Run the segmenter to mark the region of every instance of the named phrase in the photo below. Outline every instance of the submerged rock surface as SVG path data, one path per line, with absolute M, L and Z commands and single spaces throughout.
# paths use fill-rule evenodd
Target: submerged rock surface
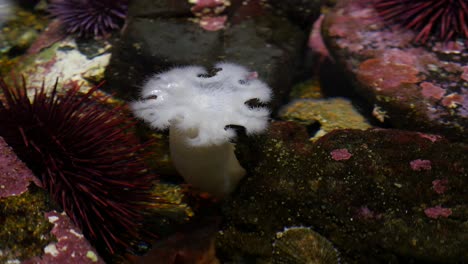
M 110 63 L 106 73 L 109 86 L 125 99 L 135 97 L 144 81 L 152 75 L 167 70 L 172 67 L 184 65 L 199 65 L 210 68 L 216 63 L 222 61 L 235 62 L 257 72 L 259 77 L 267 82 L 275 91 L 275 100 L 274 105 L 279 105 L 282 98 L 286 96 L 300 62 L 307 39 L 308 27 L 303 22 L 307 20 L 309 24 L 318 14 L 320 8 L 312 9 L 320 3 L 309 0 L 306 8 L 297 16 L 300 21 L 291 21 L 291 12 L 297 12 L 293 8 L 283 12 L 282 5 L 270 5 L 265 1 L 232 1 L 231 5 L 227 7 L 223 13 L 227 18 L 226 24 L 222 29 L 214 31 L 205 30 L 192 20 L 196 19 L 191 11 L 191 7 L 185 0 L 169 1 L 147 1 L 134 1 L 130 6 L 128 24 L 121 38 L 116 43 Z
M 238 145 L 239 157 L 255 156 L 256 160 L 242 160 L 249 174 L 236 193 L 224 208 L 226 220 L 217 240 L 219 253 L 228 260 L 236 259 L 269 261 L 272 256 L 271 242 L 277 232 L 288 226 L 308 226 L 334 243 L 344 263 L 366 263 L 408 261 L 431 261 L 435 263 L 456 263 L 461 260 L 468 260 L 466 249 L 468 212 L 465 187 L 468 179 L 467 163 L 463 158 L 467 149 L 466 144 L 450 142 L 438 136 L 406 131 L 381 129 L 359 130 L 334 130 L 313 143 L 307 142 L 308 135 L 303 127 L 289 122 L 275 122 L 272 126 L 268 135 L 258 149 L 252 150 L 252 144 Z

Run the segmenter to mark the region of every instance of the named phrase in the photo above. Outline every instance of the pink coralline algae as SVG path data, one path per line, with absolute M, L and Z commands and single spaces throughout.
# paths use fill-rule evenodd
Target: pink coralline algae
M 445 193 L 445 192 L 448 188 L 448 179 L 438 179 L 433 181 L 432 182 L 432 187 L 437 194 L 441 194 Z
M 37 179 L 27 167 L 17 158 L 12 149 L 8 146 L 4 140 L 0 136 L 0 198 L 8 197 L 10 196 L 19 195 L 27 191 L 27 189 L 31 182 L 37 183 L 36 185 L 40 186 L 40 183 Z
M 44 214 L 54 226 L 51 232 L 56 238 L 58 242 L 52 242 L 44 248 L 44 253 L 41 257 L 37 257 L 22 262 L 25 264 L 59 264 L 63 263 L 78 264 L 87 264 L 89 263 L 100 264 L 104 262 L 94 249 L 84 237 L 79 230 L 64 213 L 60 213 L 54 211 Z
M 348 160 L 353 155 L 346 149 L 336 149 L 330 152 L 332 159 L 337 161 L 344 160 Z
M 412 170 L 416 171 L 427 170 L 431 170 L 431 161 L 429 160 L 424 160 L 418 159 L 410 162 L 410 167 L 411 165 Z
M 440 218 L 438 217 L 447 218 L 452 214 L 452 210 L 449 208 L 444 208 L 439 205 L 440 206 L 438 206 L 427 208 L 424 211 L 425 215 L 430 218 L 435 219 Z
M 421 81 L 420 73 L 426 71 L 424 64 L 427 63 L 432 63 L 434 59 L 432 56 L 425 54 L 421 49 L 415 48 L 407 50 L 391 49 L 383 51 L 379 56 L 363 61 L 359 66 L 357 73 L 359 79 L 373 86 L 377 91 L 390 90 L 401 87 L 401 85 L 408 84 L 414 84 Z
M 403 84 L 411 84 L 416 83 L 420 81 L 420 78 L 416 75 L 419 73 L 418 69 L 411 65 L 402 63 L 396 63 L 391 61 L 387 61 L 382 58 L 373 58 L 365 61 L 359 65 L 358 78 L 363 81 L 372 85 L 378 90 L 387 90 L 391 89 L 398 88 Z
M 446 91 L 446 90 L 432 83 L 428 82 L 423 82 L 419 85 L 422 89 L 421 92 L 424 97 L 427 98 L 441 99 L 444 95 Z
M 463 66 L 462 68 L 463 70 L 463 74 L 462 72 L 461 79 L 462 79 L 466 81 L 468 81 L 468 66 Z

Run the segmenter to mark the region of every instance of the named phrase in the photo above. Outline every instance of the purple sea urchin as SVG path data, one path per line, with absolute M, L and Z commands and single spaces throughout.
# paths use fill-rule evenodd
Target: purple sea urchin
M 468 2 L 465 0 L 374 0 L 375 7 L 379 14 L 386 20 L 393 21 L 408 29 L 419 31 L 414 41 L 424 43 L 428 40 L 430 36 L 434 36 L 443 41 L 452 40 L 458 38 L 468 38 Z
M 91 0 L 52 0 L 49 7 L 50 13 L 61 21 L 67 33 L 76 33 L 82 36 L 101 36 L 106 34 L 113 30 L 118 29 L 124 24 L 128 7 L 128 0 L 101 0 L 97 1 Z
M 29 99 L 25 80 L 10 87 L 0 77 L 0 90 L 4 92 L 0 97 L 0 134 L 41 181 L 43 186 L 83 232 L 98 248 L 105 247 L 112 253 L 129 245 L 132 239 L 138 238 L 139 226 L 143 219 L 143 212 L 149 201 L 154 203 L 154 196 L 150 193 L 154 177 L 146 172 L 142 158 L 135 154 L 144 147 L 126 128 L 133 126 L 123 118 L 119 109 L 109 109 L 93 97 L 97 87 L 84 94 L 79 93 L 79 86 L 75 85 L 64 94 L 57 92 L 57 82 L 50 93 L 46 93 L 44 85 Z

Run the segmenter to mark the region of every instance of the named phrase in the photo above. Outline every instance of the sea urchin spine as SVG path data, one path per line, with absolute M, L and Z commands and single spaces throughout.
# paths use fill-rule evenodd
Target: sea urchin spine
M 430 36 L 434 36 L 443 41 L 453 40 L 459 38 L 468 39 L 468 2 L 465 0 L 374 0 L 374 5 L 380 16 L 387 20 L 393 21 L 408 29 L 412 29 L 419 32 L 414 41 L 423 43 L 427 42 Z
M 113 30 L 119 29 L 124 23 L 126 17 L 128 6 L 128 0 L 52 0 L 49 6 L 49 10 L 52 15 L 60 20 L 67 33 L 75 34 L 76 33 L 81 36 L 101 36 L 106 34 Z
M 142 158 L 135 154 L 144 147 L 126 128 L 133 125 L 123 118 L 119 108 L 110 109 L 92 97 L 97 87 L 84 94 L 79 92 L 80 87 L 75 85 L 62 95 L 57 91 L 57 82 L 51 92 L 47 93 L 44 85 L 29 98 L 25 80 L 10 87 L 0 77 L 0 90 L 4 92 L 0 97 L 0 135 L 14 149 L 17 154 L 40 179 L 44 188 L 48 190 L 53 200 L 60 205 L 83 232 L 98 248 L 105 247 L 113 254 L 117 248 L 122 249 L 129 246 L 129 242 L 138 238 L 139 226 L 143 219 L 142 213 L 149 202 L 154 202 L 155 197 L 150 194 L 154 177 L 147 173 Z

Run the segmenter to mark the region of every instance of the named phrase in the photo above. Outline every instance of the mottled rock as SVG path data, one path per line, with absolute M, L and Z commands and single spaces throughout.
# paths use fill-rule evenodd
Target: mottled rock
M 26 260 L 22 263 L 27 264 L 60 264 L 64 263 L 77 264 L 89 264 L 94 263 L 99 264 L 103 264 L 104 262 L 93 247 L 89 243 L 79 229 L 72 223 L 70 218 L 64 213 L 59 213 L 55 211 L 45 213 L 45 215 L 50 223 L 54 225 L 51 232 L 54 236 L 56 240 L 44 247 L 44 251 L 42 256 Z
M 103 80 L 105 68 L 109 62 L 110 58 L 110 44 L 104 40 L 83 40 L 78 41 L 68 37 L 53 44 L 49 47 L 46 47 L 34 54 L 30 54 L 24 55 L 19 63 L 15 67 L 15 73 L 20 73 L 26 77 L 27 86 L 36 88 L 40 87 L 44 81 L 46 89 L 52 89 L 55 82 L 58 81 L 58 88 L 60 89 L 69 87 L 75 83 L 81 85 L 82 91 L 86 91 L 98 83 Z M 49 34 L 45 31 L 44 34 Z M 42 41 L 40 37 L 39 41 Z
M 228 260 L 269 261 L 272 256 L 271 242 L 277 232 L 288 226 L 307 226 L 324 236 L 337 248 L 344 263 L 389 263 L 412 262 L 455 263 L 468 260 L 467 246 L 468 236 L 466 194 L 465 188 L 468 178 L 468 169 L 465 157 L 468 146 L 462 143 L 452 143 L 443 138 L 420 133 L 386 129 L 354 130 L 334 130 L 313 143 L 309 142 L 305 128 L 290 122 L 274 122 L 266 137 L 251 139 L 257 142 L 237 143 L 238 156 L 249 173 L 237 191 L 224 207 L 225 223 L 217 238 L 218 254 Z M 430 169 L 424 161 L 421 170 L 413 170 L 411 163 L 416 160 L 430 160 Z M 439 187 L 441 183 L 444 187 L 442 192 Z
M 11 69 L 14 64 L 13 58 L 26 51 L 29 47 L 39 35 L 41 31 L 45 28 L 48 20 L 44 15 L 39 15 L 30 11 L 21 8 L 11 1 L 2 1 L 0 4 L 0 74 L 4 74 Z
M 53 211 L 47 192 L 39 187 L 40 183 L 28 168 L 17 158 L 12 149 L 8 147 L 2 138 L 0 140 L 0 263 L 103 263 L 94 249 L 66 215 Z
M 208 31 L 193 22 L 194 16 L 187 2 L 183 0 L 173 1 L 132 1 L 129 13 L 128 25 L 124 31 L 122 38 L 116 44 L 110 64 L 106 72 L 106 78 L 109 82 L 109 89 L 117 91 L 118 95 L 126 99 L 135 97 L 144 80 L 152 75 L 178 65 L 200 65 L 210 68 L 215 63 L 221 61 L 231 61 L 245 66 L 254 71 L 275 90 L 276 106 L 287 93 L 302 55 L 302 49 L 306 44 L 308 31 L 303 30 L 300 26 L 289 20 L 287 16 L 264 1 L 232 1 L 231 5 L 227 7 L 223 14 L 227 16 L 227 20 L 222 30 Z M 317 15 L 318 9 L 307 8 L 315 12 L 310 12 L 309 16 Z
M 461 41 L 445 43 L 430 41 L 424 46 L 412 44 L 416 33 L 412 31 L 390 27 L 383 22 L 374 9 L 371 1 L 345 0 L 339 2 L 336 8 L 326 16 L 323 26 L 323 30 L 325 41 L 331 53 L 335 59 L 347 72 L 355 84 L 356 90 L 373 105 L 385 113 L 388 120 L 394 127 L 443 134 L 451 138 L 461 138 L 466 141 L 466 129 L 468 125 L 468 83 L 464 78 L 465 72 L 464 67 L 468 62 L 468 42 Z
M 18 158 L 4 140 L 0 136 L 0 199 L 11 196 L 15 196 L 20 195 L 28 190 L 28 186 L 33 182 L 40 187 L 40 182 L 24 164 Z

